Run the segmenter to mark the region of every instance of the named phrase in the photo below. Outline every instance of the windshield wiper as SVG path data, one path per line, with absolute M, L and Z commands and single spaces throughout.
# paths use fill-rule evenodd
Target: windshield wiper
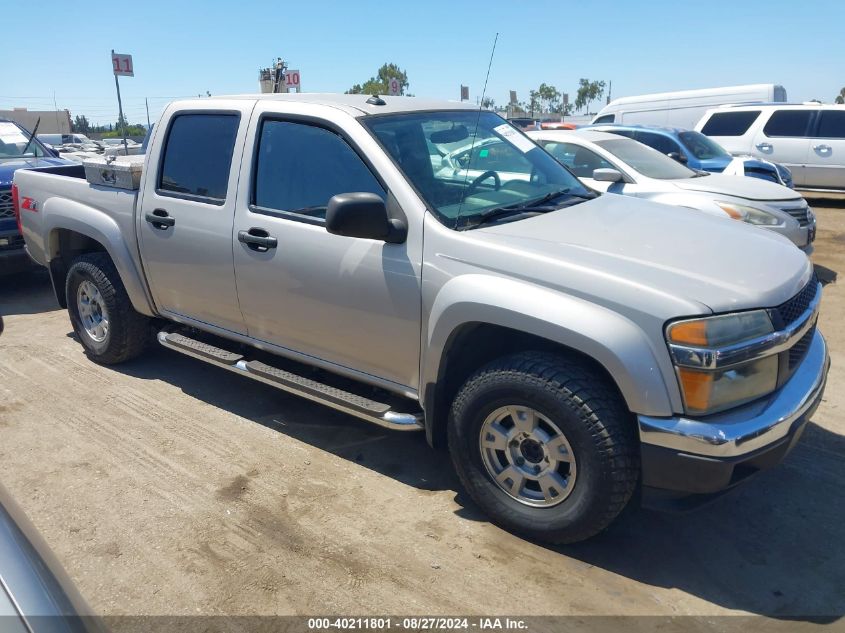
M 490 209 L 478 215 L 466 217 L 463 228 L 473 228 L 507 217 L 530 213 L 544 213 L 554 211 L 571 204 L 557 205 L 546 204 L 554 199 L 565 195 L 569 197 L 584 200 L 595 198 L 596 194 L 590 193 L 584 194 L 570 193 L 570 187 L 548 193 L 539 198 L 522 203 Z
M 40 116 L 37 121 L 33 131 L 30 136 L 30 137 L 22 151 L 20 155 L 26 155 L 26 152 L 35 137 L 35 135 L 40 124 Z M 34 152 L 35 155 L 38 152 Z

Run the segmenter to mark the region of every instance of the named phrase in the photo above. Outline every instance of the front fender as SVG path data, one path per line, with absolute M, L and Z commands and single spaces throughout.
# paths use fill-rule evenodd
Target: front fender
M 663 363 L 659 360 L 660 351 L 654 345 L 663 347 L 662 332 L 658 341 L 652 341 L 641 327 L 621 314 L 582 299 L 519 281 L 478 274 L 471 274 L 451 279 L 436 296 L 430 313 L 422 371 L 422 387 L 427 390 L 437 383 L 442 359 L 453 333 L 466 324 L 481 323 L 499 326 L 536 336 L 581 352 L 601 364 L 613 378 L 632 412 L 654 416 L 667 416 L 680 409 L 681 403 L 667 353 Z
M 59 256 L 59 229 L 69 230 L 93 239 L 102 245 L 111 258 L 120 276 L 134 309 L 138 312 L 150 316 L 156 316 L 154 306 L 147 291 L 143 276 L 135 263 L 130 246 L 115 220 L 92 207 L 68 199 L 50 198 L 44 204 L 44 233 L 47 237 L 45 248 L 48 262 Z

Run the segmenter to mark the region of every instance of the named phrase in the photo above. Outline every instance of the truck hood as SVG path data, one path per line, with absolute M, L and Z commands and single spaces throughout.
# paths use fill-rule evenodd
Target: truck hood
M 739 178 L 734 176 L 719 174 L 711 174 L 706 176 L 693 178 L 672 180 L 672 184 L 683 190 L 721 195 L 761 201 L 790 200 L 801 198 L 793 190 L 778 184 L 757 178 Z
M 61 158 L 47 157 L 38 158 L 32 157 L 30 158 L 8 159 L 0 159 L 0 187 L 7 187 L 11 186 L 14 174 L 18 169 L 57 166 L 73 164 Z
M 716 312 L 776 306 L 795 295 L 811 277 L 812 267 L 806 256 L 787 239 L 775 233 L 737 221 L 708 215 L 694 210 L 655 203 L 626 196 L 603 195 L 596 199 L 538 216 L 474 230 L 483 240 L 495 242 L 498 249 L 511 249 L 528 260 L 521 268 L 527 277 L 540 284 L 606 301 L 607 297 L 630 297 L 646 311 L 660 300 L 675 300 L 690 305 L 704 306 Z

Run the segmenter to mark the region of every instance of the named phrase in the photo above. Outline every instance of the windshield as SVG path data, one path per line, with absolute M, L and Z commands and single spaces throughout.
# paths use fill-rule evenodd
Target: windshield
M 548 194 L 565 190 L 573 196 L 591 196 L 590 192 L 568 171 L 515 127 L 494 113 L 462 110 L 426 112 L 366 117 L 365 123 L 443 223 L 453 227 L 469 219 L 503 206 L 520 205 L 542 198 Z
M 729 153 L 717 143 L 699 132 L 691 131 L 679 132 L 678 136 L 684 147 L 698 159 L 705 160 L 719 158 L 731 158 Z
M 636 141 L 626 138 L 616 138 L 618 139 L 596 141 L 596 145 L 611 153 L 639 173 L 647 177 L 664 180 L 693 178 L 697 175 L 695 171 L 691 170 L 660 152 Z
M 15 123 L 0 121 L 0 159 L 28 157 L 41 157 L 45 155 L 43 149 L 37 140 L 33 140 L 28 147 L 29 135 L 24 133 Z M 23 153 L 25 148 L 27 153 Z

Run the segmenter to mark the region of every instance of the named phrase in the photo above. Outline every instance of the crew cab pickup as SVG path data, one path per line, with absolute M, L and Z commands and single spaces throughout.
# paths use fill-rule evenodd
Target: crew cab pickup
M 829 362 L 825 341 L 815 326 L 822 292 L 807 256 L 780 235 L 686 210 L 592 191 L 524 134 L 497 115 L 465 104 L 400 97 L 304 94 L 224 97 L 173 102 L 154 128 L 137 191 L 88 183 L 81 166 L 15 174 L 23 233 L 31 256 L 50 269 L 55 291 L 90 359 L 105 364 L 129 361 L 152 342 L 388 428 L 424 431 L 432 446 L 447 446 L 461 482 L 494 522 L 516 532 L 552 542 L 575 542 L 607 528 L 640 488 L 654 505 L 696 502 L 725 490 L 784 458 L 822 398 Z M 443 156 L 469 142 L 480 145 L 478 176 L 458 178 L 443 168 Z

